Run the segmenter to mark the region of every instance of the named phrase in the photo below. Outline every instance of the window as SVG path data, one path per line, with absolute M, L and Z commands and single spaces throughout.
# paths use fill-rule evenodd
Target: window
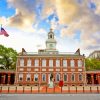
M 20 59 L 20 66 L 23 67 L 24 65 L 24 59 Z
M 64 81 L 67 81 L 67 74 L 64 74 Z
M 44 60 L 46 59 L 42 60 L 42 67 L 46 67 L 46 60 Z
M 19 81 L 22 81 L 23 79 L 23 74 L 19 74 Z
M 49 67 L 53 67 L 53 60 L 49 60 Z
M 60 60 L 56 60 L 56 67 L 60 67 Z
M 30 81 L 31 75 L 29 74 L 26 75 L 26 80 L 29 81 Z
M 72 74 L 71 76 L 71 80 L 74 81 L 75 81 L 75 74 Z
M 67 60 L 63 60 L 63 67 L 67 67 Z
M 82 61 L 80 60 L 78 60 L 78 67 L 82 67 Z
M 35 59 L 35 67 L 38 67 L 39 65 L 39 60 L 37 59 Z
M 74 60 L 71 60 L 70 62 L 70 66 L 72 67 L 76 66 L 74 64 Z
M 82 74 L 80 72 L 79 77 L 79 81 L 82 81 Z
M 60 81 L 60 74 L 56 74 L 56 81 Z
M 50 38 L 52 38 L 52 34 L 51 33 Z
M 28 59 L 27 64 L 28 67 L 32 66 L 31 65 L 31 59 Z
M 46 81 L 46 74 L 42 74 L 42 81 Z
M 38 74 L 34 74 L 34 81 L 38 81 Z

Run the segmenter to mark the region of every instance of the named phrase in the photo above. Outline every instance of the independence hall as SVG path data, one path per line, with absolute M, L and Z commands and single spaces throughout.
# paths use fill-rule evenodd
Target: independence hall
M 57 85 L 58 85 L 60 80 L 62 80 L 65 86 L 67 86 L 72 85 L 70 86 L 81 85 L 79 86 L 85 85 L 87 81 L 86 80 L 85 62 L 85 56 L 80 54 L 80 50 L 78 49 L 76 52 L 72 53 L 64 53 L 60 52 L 56 49 L 57 41 L 55 39 L 54 33 L 51 28 L 50 31 L 48 34 L 47 39 L 45 43 L 46 45 L 46 49 L 39 49 L 37 53 L 34 53 L 26 52 L 24 48 L 23 47 L 22 51 L 17 58 L 16 70 L 15 79 L 15 84 L 22 85 L 47 85 L 51 83 L 49 82 L 52 82 Z

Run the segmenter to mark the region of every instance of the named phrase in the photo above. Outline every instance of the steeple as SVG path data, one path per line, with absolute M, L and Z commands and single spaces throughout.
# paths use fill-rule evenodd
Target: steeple
M 54 39 L 54 34 L 52 30 L 54 29 L 51 28 L 49 33 L 48 34 L 48 39 Z
M 56 49 L 56 43 L 57 43 L 55 39 L 53 29 L 51 28 L 49 33 L 48 31 L 48 39 L 46 41 L 46 51 L 49 52 L 53 52 L 51 53 L 57 52 Z

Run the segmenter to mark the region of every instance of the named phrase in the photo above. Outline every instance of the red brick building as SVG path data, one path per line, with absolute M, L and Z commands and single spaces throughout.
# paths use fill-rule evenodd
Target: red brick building
M 86 76 L 87 84 L 93 84 L 91 85 L 99 84 L 100 86 L 100 71 L 99 70 L 97 71 L 86 71 L 86 75 L 87 77 Z
M 46 41 L 46 49 L 38 50 L 38 52 L 36 53 L 33 52 L 33 53 L 26 52 L 23 48 L 22 51 L 17 58 L 16 71 L 12 70 L 0 70 L 0 85 L 8 85 L 12 84 L 23 85 L 43 85 L 43 84 L 47 85 L 51 82 L 50 81 L 52 77 L 54 79 L 54 83 L 58 85 L 59 81 L 63 79 L 64 85 L 89 85 L 87 84 L 94 85 L 100 85 L 100 71 L 85 71 L 85 59 L 84 55 L 80 55 L 80 51 L 79 49 L 74 53 L 62 53 L 58 51 L 57 52 L 56 45 L 57 43 L 54 37 L 54 34 L 51 29 L 50 32 L 48 34 L 48 38 Z
M 15 80 L 15 71 L 13 70 L 0 70 L 0 85 L 4 85 L 5 83 L 5 85 L 14 84 Z
M 85 63 L 85 59 L 84 55 L 82 55 L 81 56 L 79 48 L 76 52 L 72 53 L 62 53 L 60 52 L 56 49 L 57 41 L 55 40 L 54 33 L 52 30 L 51 28 L 49 34 L 48 32 L 48 37 L 46 41 L 46 49 L 37 50 L 39 51 L 36 53 L 29 53 L 24 50 L 26 49 L 22 49 L 22 51 L 17 58 L 16 71 L 16 76 L 15 83 L 21 85 L 36 85 L 49 84 L 52 78 L 54 79 L 54 83 L 57 85 L 61 79 L 62 81 L 63 79 L 64 85 L 82 85 L 86 84 L 86 80 Z

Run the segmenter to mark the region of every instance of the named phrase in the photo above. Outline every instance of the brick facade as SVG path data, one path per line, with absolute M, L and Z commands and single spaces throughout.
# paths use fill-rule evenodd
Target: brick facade
M 49 82 L 48 83 L 50 76 L 49 78 L 49 74 L 52 74 L 54 79 L 54 83 L 57 84 L 61 80 L 63 80 L 64 81 L 64 85 L 82 85 L 86 84 L 85 62 L 84 61 L 85 58 L 84 55 L 80 55 L 80 51 L 79 49 L 74 53 L 61 53 L 56 50 L 56 45 L 57 43 L 55 39 L 54 38 L 54 34 L 51 29 L 50 32 L 48 34 L 48 39 L 46 41 L 46 49 L 39 50 L 37 54 L 33 53 L 30 53 L 30 54 L 23 49 L 22 50 L 22 51 L 17 58 L 16 73 L 16 84 L 34 85 L 35 84 L 48 84 Z M 37 74 L 38 78 L 38 81 L 34 81 L 34 74 Z M 46 62 L 46 67 L 42 66 L 42 60 L 45 60 Z M 42 74 L 45 74 L 45 81 L 42 81 Z M 28 61 L 30 58 L 31 64 L 31 66 L 27 66 Z M 35 65 L 35 60 L 39 61 L 39 63 L 37 67 Z M 67 63 L 65 67 L 63 65 L 63 61 L 64 59 Z M 30 76 L 30 78 L 27 82 L 27 74 L 31 75 Z M 52 68 L 49 64 L 50 59 L 51 61 L 52 59 L 51 63 L 50 61 L 51 65 L 53 60 L 53 63 Z M 80 68 L 78 65 L 78 60 L 80 60 L 81 64 Z M 58 62 L 59 66 L 57 68 L 56 63 L 57 63 L 56 60 L 60 60 Z M 21 68 L 21 58 L 23 61 L 23 65 Z M 74 74 L 73 78 L 75 79 L 72 82 L 72 74 Z M 71 60 L 73 60 L 72 62 L 73 67 L 71 67 Z M 20 75 L 22 75 L 22 79 L 20 81 Z M 79 82 L 79 74 L 81 78 Z M 56 78 L 60 76 L 60 79 L 58 78 Z M 57 81 L 57 79 L 59 79 L 59 81 Z M 59 75 L 59 76 L 57 75 L 58 73 Z M 65 79 L 64 76 L 64 74 L 65 75 Z M 64 79 L 66 80 L 65 82 Z

